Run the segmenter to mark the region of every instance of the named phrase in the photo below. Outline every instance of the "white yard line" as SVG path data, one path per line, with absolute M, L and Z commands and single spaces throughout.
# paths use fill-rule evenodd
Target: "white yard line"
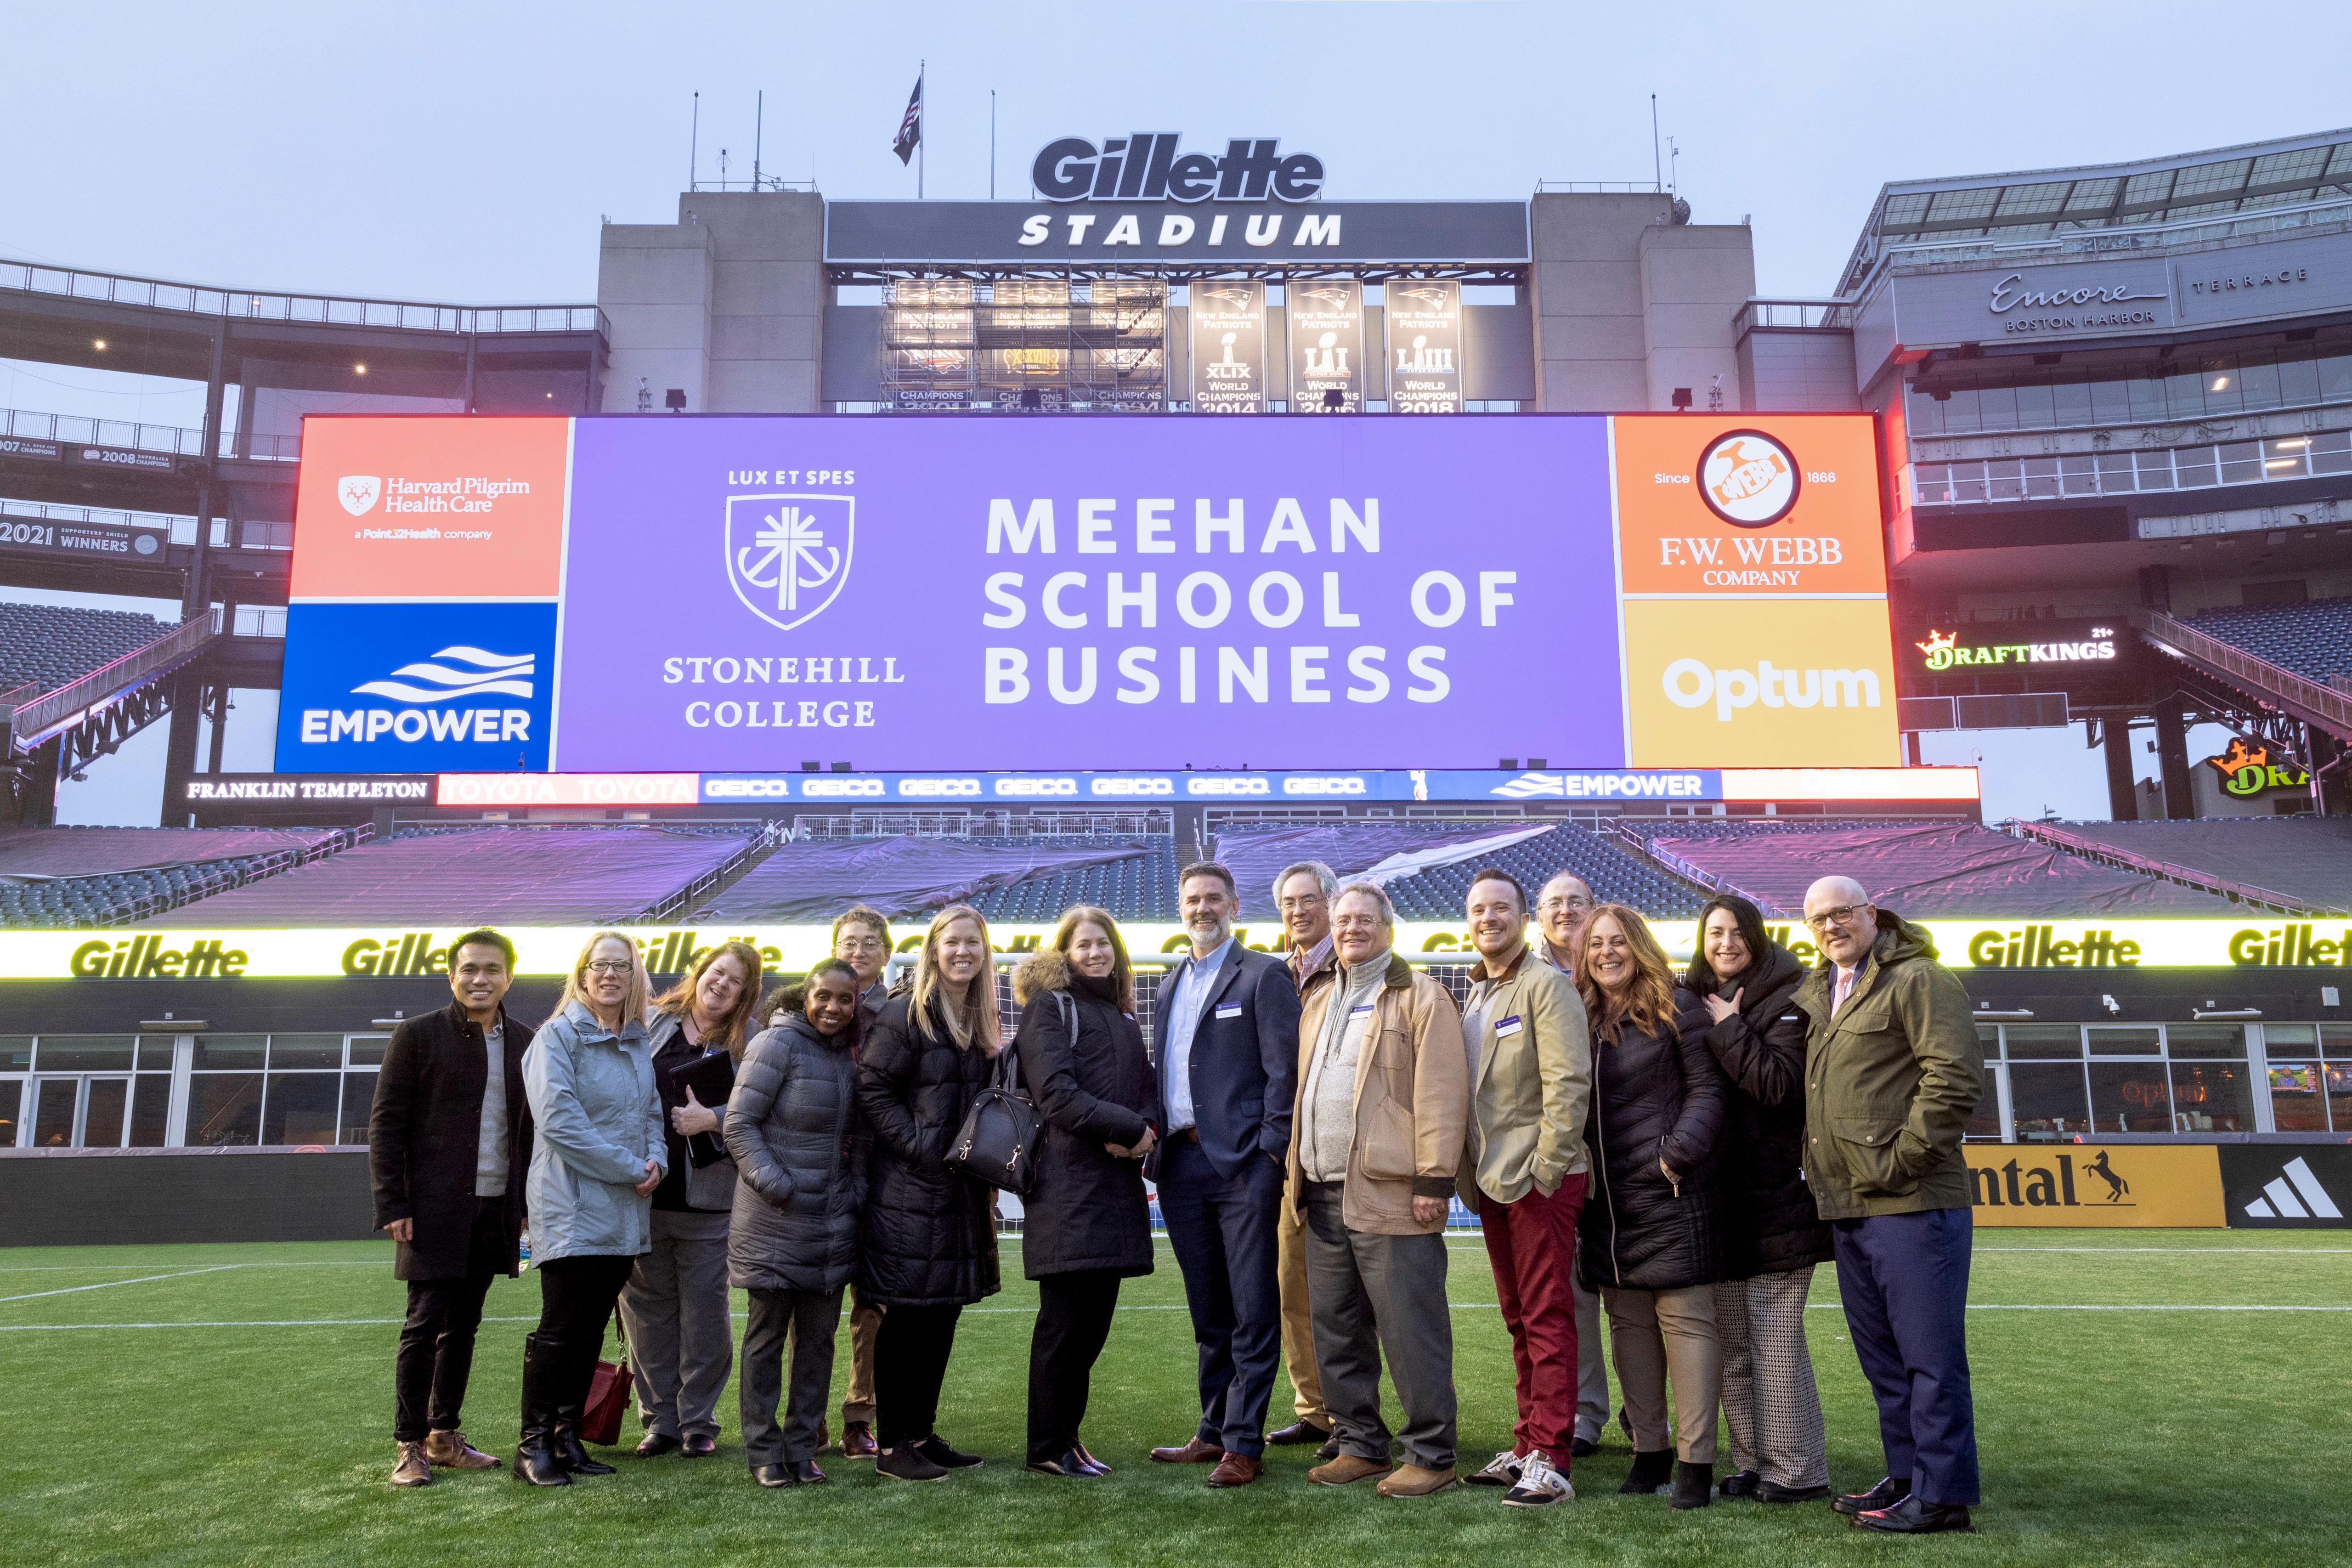
M 241 1265 L 228 1264 L 150 1276 L 135 1279 L 102 1282 L 0 1298 L 0 1303 L 17 1301 L 193 1276 L 237 1268 Z

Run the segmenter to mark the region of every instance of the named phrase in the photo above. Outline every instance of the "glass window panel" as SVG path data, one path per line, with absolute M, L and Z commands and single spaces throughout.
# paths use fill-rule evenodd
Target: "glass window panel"
M 1930 394 L 1915 384 L 1909 391 L 1906 400 L 1906 421 L 1910 433 L 1915 436 L 1930 436 L 1943 433 L 1944 426 L 1943 405 Z
M 2241 374 L 2234 355 L 2210 357 L 2198 367 L 2203 377 L 2205 406 L 2208 414 L 2229 414 L 2242 411 L 2243 403 Z
M 262 1143 L 272 1146 L 331 1144 L 336 1142 L 341 1074 L 338 1072 L 298 1072 L 268 1074 L 268 1097 L 262 1121 Z
M 2244 1060 L 2246 1056 L 2245 1031 L 2242 1025 L 2209 1024 L 2168 1025 L 2167 1031 L 2169 1053 L 2174 1058 Z
M 260 1072 L 204 1074 L 192 1077 L 185 1142 L 192 1147 L 250 1145 L 258 1142 L 263 1079 Z
M 113 1148 L 122 1146 L 125 1118 L 129 1101 L 130 1079 L 119 1078 L 102 1078 L 88 1079 L 81 1146 L 91 1148 Z
M 1916 504 L 1948 504 L 1952 498 L 1948 466 L 1939 464 L 1921 464 L 1915 468 L 1915 492 Z
M 269 1067 L 273 1069 L 311 1068 L 338 1068 L 342 1066 L 342 1037 L 339 1035 L 275 1035 L 270 1039 Z
M 1998 1060 L 2001 1054 L 1999 1026 L 1990 1025 L 1977 1025 L 1976 1030 L 1983 1059 L 1989 1062 Z M 1991 1098 L 1989 1090 L 1985 1098 Z
M 2090 456 L 2063 457 L 2060 460 L 2061 484 L 2063 494 L 2069 497 L 2093 496 L 2098 492 L 2095 464 Z
M 2323 1068 L 2324 1088 L 2327 1099 L 2332 1131 L 2352 1132 L 2352 1068 L 2330 1060 Z
M 2316 362 L 2322 402 L 2352 401 L 2352 354 L 2337 353 L 2322 357 Z
M 2029 499 L 2042 500 L 2055 499 L 2060 495 L 2059 468 L 2057 460 L 2053 458 L 2026 459 L 2023 465 L 2025 493 Z
M 2200 418 L 2204 413 L 2203 379 L 2194 368 L 2185 368 L 2169 374 L 2166 379 L 2168 417 L 2177 419 Z
M 2352 1059 L 2352 1024 L 2327 1023 L 2318 1026 L 2322 1054 L 2330 1059 Z
M 2306 351 L 2289 355 L 2283 353 L 2277 367 L 2281 384 L 2280 397 L 2284 405 L 2309 405 L 2319 400 L 2319 390 L 2316 360 Z
M 0 1036 L 0 1071 L 25 1071 L 32 1066 L 33 1037 L 29 1036 Z
M 1983 463 L 1952 465 L 1952 492 L 1955 502 L 1984 502 L 1988 497 Z
M 2173 1129 L 2165 1066 L 2160 1060 L 2143 1063 L 2095 1062 L 2088 1068 L 2094 1131 L 2112 1132 L 2165 1132 Z
M 2258 481 L 2263 475 L 2259 442 L 2234 442 L 2221 445 L 2219 448 L 2221 482 L 2225 485 Z
M 352 1066 L 380 1065 L 383 1059 L 389 1037 L 385 1036 L 355 1036 L 350 1037 L 348 1043 L 348 1061 Z
M 22 1079 L 0 1079 L 0 1148 L 14 1147 L 17 1142 L 25 1085 Z
M 2080 425 L 2089 423 L 2092 418 L 2092 399 L 2090 384 L 2086 380 L 2073 379 L 2057 382 L 2053 387 L 2055 419 L 2061 425 Z
M 2081 1028 L 2071 1025 L 2008 1025 L 2004 1029 L 2008 1055 L 2011 1060 L 2025 1058 L 2079 1058 L 2083 1054 Z
M 2155 1026 L 2092 1026 L 2087 1030 L 2089 1053 L 2093 1056 L 2137 1056 L 2158 1057 L 2163 1053 L 2160 1032 Z
M 205 1035 L 195 1037 L 192 1067 L 198 1071 L 262 1068 L 265 1062 L 267 1037 L 263 1035 Z
M 2318 1028 L 2312 1025 L 2275 1024 L 2264 1027 L 2265 1052 L 2271 1058 L 2307 1058 L 2319 1057 L 2320 1053 Z
M 2015 501 L 2024 498 L 2024 487 L 2021 464 L 2016 460 L 1993 460 L 1988 464 L 1989 498 L 1994 502 Z
M 2168 417 L 2165 382 L 2159 374 L 2142 374 L 2130 377 L 2126 384 L 2131 419 L 2140 421 L 2161 420 Z
M 2211 1061 L 2185 1062 L 2175 1058 L 2170 1069 L 2177 1131 L 2248 1131 L 2252 1130 L 2250 1076 L 2245 1064 Z
M 37 1097 L 33 1142 L 35 1147 L 55 1148 L 70 1147 L 79 1081 L 74 1079 L 33 1079 Z
M 2276 407 L 2282 400 L 2280 377 L 2275 359 L 2267 353 L 2246 353 L 2240 355 L 2241 383 L 2244 405 L 2248 410 Z
M 2352 471 L 2352 431 L 2320 432 L 2311 437 L 2310 458 L 2314 472 L 2319 474 L 2339 474 Z
M 341 1133 L 336 1142 L 347 1144 L 366 1144 L 369 1140 L 369 1119 L 378 1075 L 374 1070 L 345 1072 L 343 1088 Z
M 2327 1131 L 2327 1110 L 2323 1089 L 2323 1068 L 2315 1062 L 2274 1063 L 2269 1068 L 2268 1078 L 2274 1126 L 2278 1131 Z
M 1972 1110 L 1964 1133 L 1965 1139 L 1999 1142 L 2002 1136 L 1999 1112 L 1999 1096 L 1991 1076 L 1992 1068 L 1989 1068 L 1984 1089 Z M 1997 1047 L 1988 1047 L 1988 1056 L 1997 1057 Z M 1988 1031 L 1979 1028 L 1980 1037 Z
M 1948 433 L 1971 433 L 1982 429 L 1978 392 L 1974 387 L 1963 386 L 1951 389 L 1945 402 L 1944 428 Z
M 2014 1059 L 2012 1030 L 2012 1058 L 2009 1069 L 2016 1133 L 2021 1137 L 2054 1137 L 2087 1131 L 2087 1100 L 2082 1064 L 2020 1063 Z
M 157 1074 L 142 1074 L 134 1080 L 131 1130 L 129 1142 L 131 1147 L 163 1147 L 166 1142 L 169 1106 L 172 1084 L 168 1076 Z
M 2218 482 L 2214 448 L 2210 446 L 2178 449 L 2175 454 L 2175 469 L 2179 487 L 2184 489 L 2210 487 Z
M 2000 430 L 2015 428 L 2018 421 L 2018 408 L 2014 387 L 2007 385 L 1991 385 L 1979 388 L 1979 416 L 1983 430 Z
M 2307 471 L 2309 438 L 2305 437 L 2273 439 L 2263 442 L 2263 476 L 2266 479 L 2276 480 L 2304 477 Z
M 2052 386 L 2047 382 L 2020 385 L 2015 388 L 2018 424 L 2020 427 L 2032 428 L 2046 427 L 2055 423 L 2055 411 Z
M 172 1071 L 176 1046 L 175 1036 L 145 1035 L 138 1037 L 137 1065 L 141 1071 Z
M 2174 488 L 2172 455 L 2168 449 L 2141 450 L 2136 454 L 2136 467 L 2138 488 L 2142 490 L 2161 490 Z
M 2100 453 L 2095 458 L 2100 494 L 2131 494 L 2137 488 L 2133 456 L 2129 451 Z
M 133 1037 L 44 1035 L 38 1038 L 37 1066 L 42 1071 L 83 1071 L 130 1070 L 133 1061 Z

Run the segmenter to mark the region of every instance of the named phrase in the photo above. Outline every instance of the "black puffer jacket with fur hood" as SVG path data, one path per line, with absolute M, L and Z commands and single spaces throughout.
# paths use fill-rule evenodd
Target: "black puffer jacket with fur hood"
M 1140 1158 L 1116 1158 L 1105 1145 L 1133 1147 L 1163 1120 L 1153 1071 L 1136 1017 L 1122 1009 L 1112 981 L 1076 974 L 1062 952 L 1047 948 L 1026 959 L 1016 973 L 1013 992 L 1023 1012 L 1015 1041 L 1024 1082 L 1048 1127 L 1036 1158 L 1034 1188 L 1024 1201 L 1024 1269 L 1030 1279 L 1080 1270 L 1112 1270 L 1127 1278 L 1152 1272 L 1153 1254 Z

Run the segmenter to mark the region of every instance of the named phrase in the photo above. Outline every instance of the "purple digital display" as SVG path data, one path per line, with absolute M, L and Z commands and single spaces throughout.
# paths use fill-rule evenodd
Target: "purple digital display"
M 575 426 L 558 663 L 553 767 L 574 772 L 662 767 L 750 773 L 844 760 L 862 770 L 1142 768 L 1474 768 L 1528 754 L 1621 766 L 1626 752 L 1607 419 L 1598 416 L 1220 419 L 1185 416 L 914 416 L 582 417 Z

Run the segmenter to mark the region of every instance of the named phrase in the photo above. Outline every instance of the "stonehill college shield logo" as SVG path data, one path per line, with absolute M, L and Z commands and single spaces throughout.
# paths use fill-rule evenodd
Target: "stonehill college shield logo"
M 781 629 L 793 630 L 823 612 L 838 595 L 851 571 L 854 540 L 854 499 L 835 494 L 737 495 L 728 498 L 724 543 L 728 577 L 737 596 L 751 612 Z

